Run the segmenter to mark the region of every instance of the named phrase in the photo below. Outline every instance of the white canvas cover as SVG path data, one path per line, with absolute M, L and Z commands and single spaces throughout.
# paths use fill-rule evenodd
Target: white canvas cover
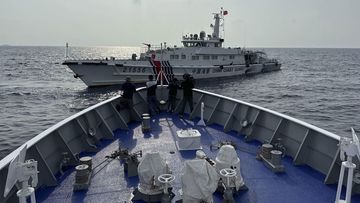
M 183 174 L 181 178 L 182 184 L 183 198 L 183 202 L 196 202 L 202 200 L 208 202 L 212 202 L 212 195 L 216 190 L 218 186 L 219 176 L 214 167 L 209 164 L 206 160 L 201 159 L 192 160 L 186 161 L 183 170 Z
M 178 150 L 190 150 L 201 149 L 201 143 L 200 138 L 201 140 L 201 135 L 199 131 L 195 129 L 188 129 L 186 130 L 178 130 L 177 133 L 177 144 Z
M 157 193 L 162 192 L 162 185 L 158 180 L 158 176 L 169 173 L 169 169 L 166 162 L 162 158 L 158 152 L 152 152 L 150 153 L 146 153 L 141 161 L 138 166 L 139 185 L 138 188 L 142 193 L 147 194 L 153 194 Z
M 245 184 L 243 179 L 241 175 L 240 166 L 240 160 L 237 155 L 236 151 L 232 145 L 223 145 L 220 149 L 215 160 L 216 162 L 216 168 L 218 173 L 220 174 L 220 170 L 226 168 L 232 168 L 236 170 L 236 176 L 231 179 L 235 179 L 235 183 L 234 185 L 234 181 L 230 181 L 230 187 L 236 187 L 236 191 L 237 190 L 242 186 Z M 226 183 L 226 178 L 220 175 L 224 183 Z

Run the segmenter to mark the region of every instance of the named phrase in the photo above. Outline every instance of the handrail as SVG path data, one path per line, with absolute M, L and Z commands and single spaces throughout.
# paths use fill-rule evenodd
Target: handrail
M 119 98 L 121 96 L 115 96 L 85 109 L 67 118 L 66 118 L 52 126 L 47 129 L 34 137 L 25 143 L 9 154 L 0 161 L 0 171 L 9 164 L 14 157 L 16 157 L 18 149 L 22 146 L 26 144 L 28 148 L 29 148 L 37 143 L 42 139 L 70 121 L 82 115 L 103 105 Z M 249 106 L 269 113 L 291 121 L 298 124 L 318 132 L 336 140 L 340 140 L 340 136 L 315 126 L 303 121 L 272 110 L 262 107 L 246 102 L 236 99 L 221 95 L 213 93 L 198 89 L 193 89 L 194 92 L 196 92 L 221 98 L 224 99 Z M 140 87 L 142 88 L 137 88 L 137 91 L 141 91 L 147 88 L 144 87 Z
M 248 106 L 253 107 L 258 109 L 278 116 L 289 120 L 295 123 L 299 124 L 303 126 L 311 129 L 334 139 L 339 140 L 340 140 L 340 136 L 330 132 L 303 121 L 289 116 L 272 110 L 262 107 L 246 102 L 236 99 L 221 95 L 205 91 L 197 89 L 194 89 L 195 92 L 199 92 L 201 93 L 210 95 L 218 97 L 225 99 L 243 104 Z

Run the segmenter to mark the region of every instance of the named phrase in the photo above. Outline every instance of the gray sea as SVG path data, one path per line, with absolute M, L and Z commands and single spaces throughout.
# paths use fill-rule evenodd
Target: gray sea
M 282 70 L 275 72 L 246 77 L 240 77 L 197 83 L 197 88 L 206 90 L 256 104 L 297 118 L 342 136 L 350 135 L 350 126 L 360 131 L 360 49 L 296 49 L 275 48 L 271 49 L 264 49 L 270 57 L 276 57 L 282 64 Z M 116 95 L 120 92 L 117 87 L 87 88 L 79 79 L 75 79 L 71 70 L 61 64 L 64 59 L 64 47 L 8 47 L 2 46 L 0 50 L 0 158 L 4 157 L 14 149 L 56 123 L 75 113 L 96 103 Z M 75 58 L 103 58 L 111 56 L 120 57 L 130 57 L 132 53 L 139 53 L 140 49 L 135 47 L 72 47 L 71 56 Z

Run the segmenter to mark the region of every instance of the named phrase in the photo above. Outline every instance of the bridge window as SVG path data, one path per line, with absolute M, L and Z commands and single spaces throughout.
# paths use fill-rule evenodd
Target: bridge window
M 175 60 L 179 59 L 179 55 L 170 55 L 170 59 L 172 60 L 176 59 Z
M 210 56 L 208 55 L 206 55 L 204 56 L 203 57 L 204 60 L 209 60 L 210 58 Z
M 199 60 L 199 56 L 192 56 L 192 60 Z
M 212 60 L 217 60 L 218 58 L 218 56 L 214 55 L 210 58 L 212 58 Z
M 182 54 L 181 57 L 181 59 L 186 59 L 186 55 Z
M 229 58 L 230 59 L 234 59 L 236 57 L 234 55 L 230 55 Z

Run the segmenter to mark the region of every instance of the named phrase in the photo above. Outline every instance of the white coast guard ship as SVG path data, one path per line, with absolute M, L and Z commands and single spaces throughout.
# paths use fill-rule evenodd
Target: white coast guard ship
M 96 86 L 120 84 L 124 82 L 127 76 L 131 77 L 133 82 L 140 83 L 147 81 L 148 75 L 153 74 L 157 79 L 166 83 L 170 81 L 173 77 L 181 78 L 184 73 L 189 73 L 196 79 L 203 79 L 268 72 L 280 69 L 281 65 L 276 59 L 269 59 L 264 52 L 247 50 L 243 48 L 223 48 L 224 39 L 220 35 L 220 26 L 227 12 L 222 10 L 218 13 L 214 13 L 214 23 L 210 26 L 213 30 L 212 34 L 206 34 L 204 30 L 197 34 L 190 34 L 182 37 L 182 41 L 183 47 L 167 47 L 165 42 L 160 48 L 155 49 L 149 44 L 147 44 L 147 51 L 143 53 L 138 57 L 134 53 L 131 59 L 117 59 L 113 57 L 104 59 L 88 60 L 68 60 L 64 61 L 63 65 L 67 65 L 74 73 L 74 78 L 79 78 L 88 86 Z

